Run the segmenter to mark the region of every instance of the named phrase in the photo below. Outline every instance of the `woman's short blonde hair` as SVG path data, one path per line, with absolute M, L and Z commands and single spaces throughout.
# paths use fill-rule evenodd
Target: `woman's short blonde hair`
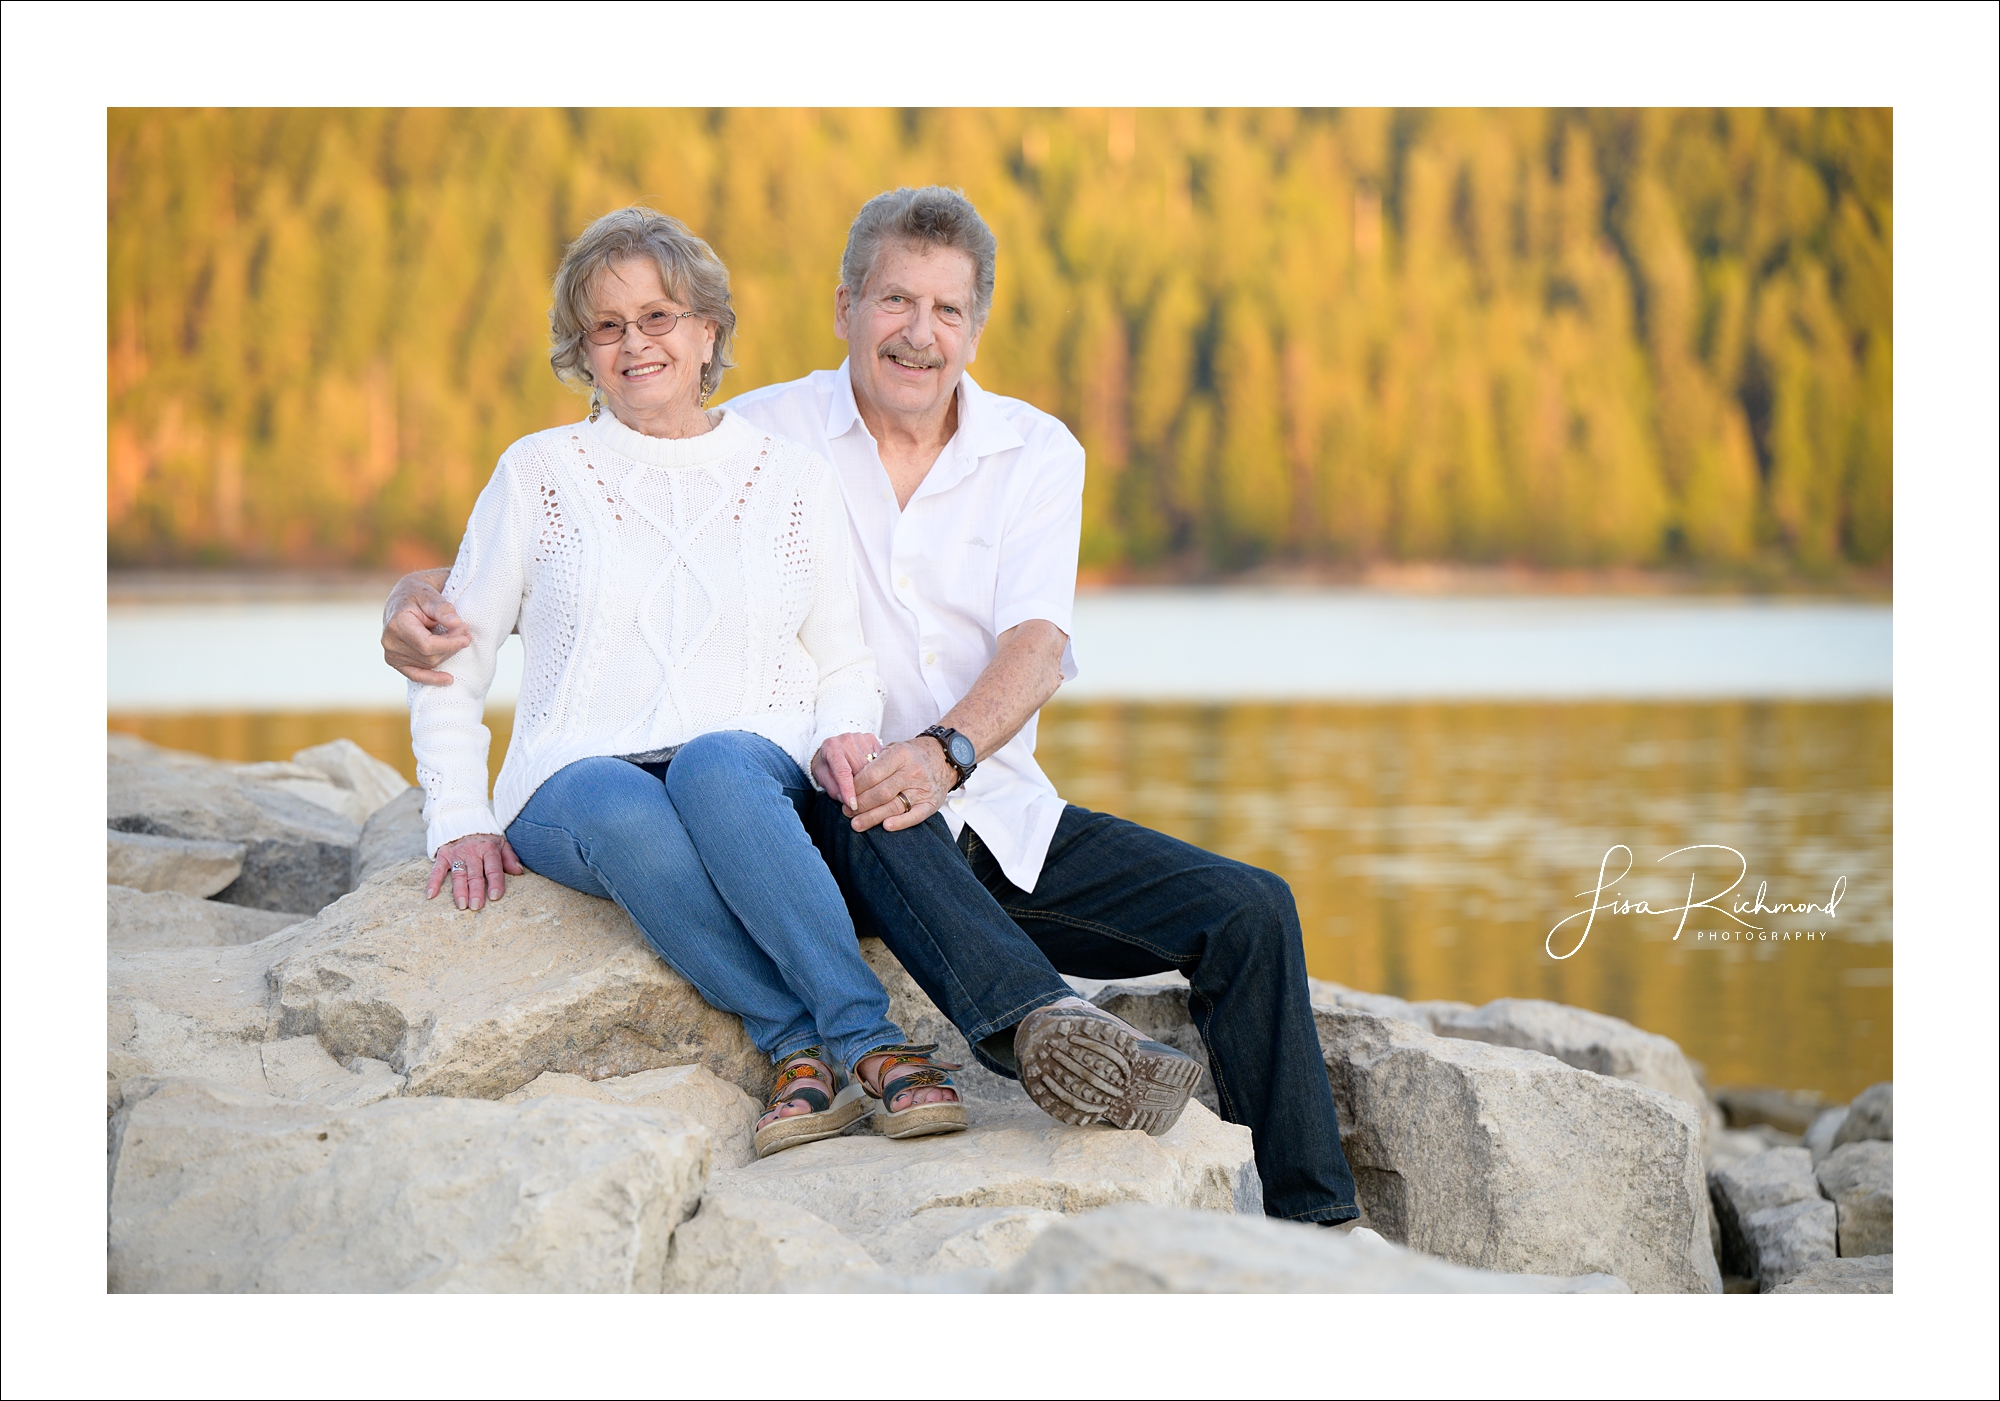
M 736 318 L 730 299 L 728 270 L 708 244 L 678 220 L 639 204 L 602 215 L 568 246 L 556 274 L 549 317 L 551 337 L 550 362 L 559 380 L 591 388 L 594 403 L 597 397 L 585 350 L 584 334 L 593 316 L 588 300 L 594 279 L 606 268 L 633 258 L 649 258 L 656 264 L 671 299 L 716 325 L 713 353 L 701 376 L 704 401 L 718 389 L 725 371 L 735 364 L 730 357 Z

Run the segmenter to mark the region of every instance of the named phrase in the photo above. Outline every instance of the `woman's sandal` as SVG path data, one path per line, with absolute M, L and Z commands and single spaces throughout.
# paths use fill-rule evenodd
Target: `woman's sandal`
M 882 1102 L 874 1123 L 875 1131 L 890 1138 L 899 1139 L 964 1131 L 969 1126 L 962 1091 L 947 1072 L 964 1068 L 961 1064 L 931 1060 L 929 1054 L 937 1049 L 937 1043 L 895 1045 L 878 1048 L 857 1059 L 857 1066 L 881 1055 L 889 1058 L 875 1068 L 880 1090 L 869 1089 L 857 1072 L 856 1079 L 869 1096 Z M 929 1087 L 950 1089 L 958 1096 L 955 1101 L 912 1104 L 899 1111 L 889 1107 L 900 1094 Z M 903 1064 L 919 1067 L 892 1079 L 892 1071 Z
M 843 1084 L 821 1047 L 811 1047 L 787 1057 L 780 1067 L 766 1106 L 766 1114 L 796 1099 L 811 1105 L 810 1113 L 773 1118 L 756 1129 L 752 1138 L 758 1159 L 789 1148 L 838 1135 L 858 1119 L 873 1111 L 863 1086 L 857 1081 Z M 831 1100 L 821 1087 L 806 1082 L 816 1080 L 838 1087 Z

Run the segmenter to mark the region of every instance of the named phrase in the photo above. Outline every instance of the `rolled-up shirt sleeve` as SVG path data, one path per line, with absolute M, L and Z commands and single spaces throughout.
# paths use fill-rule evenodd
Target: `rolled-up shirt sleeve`
M 1064 431 L 1059 448 L 1040 456 L 1035 478 L 1000 535 L 995 583 L 994 625 L 996 636 L 1022 623 L 1038 619 L 1052 622 L 1067 638 L 1071 635 L 1082 517 L 1085 453 L 1080 443 Z M 1062 680 L 1070 681 L 1078 674 L 1072 643 L 1066 641 L 1062 659 Z

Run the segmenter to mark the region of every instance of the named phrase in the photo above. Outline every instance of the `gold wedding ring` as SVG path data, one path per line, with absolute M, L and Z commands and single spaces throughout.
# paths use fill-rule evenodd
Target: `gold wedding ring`
M 904 812 L 907 813 L 913 810 L 913 805 L 907 793 L 899 793 L 897 796 L 901 799 Z

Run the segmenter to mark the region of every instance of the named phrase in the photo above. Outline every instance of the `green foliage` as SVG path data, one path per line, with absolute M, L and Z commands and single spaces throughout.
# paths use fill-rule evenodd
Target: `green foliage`
M 564 241 L 604 210 L 639 199 L 687 220 L 729 263 L 743 335 L 727 394 L 839 363 L 831 299 L 848 219 L 867 196 L 900 183 L 963 187 L 992 223 L 1002 248 L 996 302 L 974 372 L 984 384 L 1062 415 L 1090 452 L 1083 558 L 1093 568 L 1172 563 L 1225 570 L 1270 560 L 1446 559 L 1564 564 L 1740 563 L 1761 552 L 1810 570 L 1886 560 L 1891 542 L 1891 121 L 1886 110 L 1553 112 L 828 110 L 126 111 L 110 114 L 110 544 L 113 563 L 427 563 L 449 556 L 473 496 L 508 441 L 581 412 L 546 366 L 547 288 Z

